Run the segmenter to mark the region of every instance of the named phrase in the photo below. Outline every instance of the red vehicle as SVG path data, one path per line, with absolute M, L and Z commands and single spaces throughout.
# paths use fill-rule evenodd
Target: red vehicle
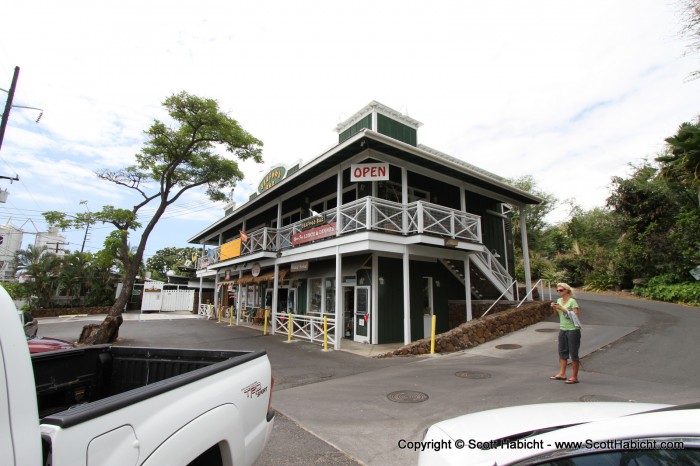
M 31 354 L 40 353 L 57 350 L 73 348 L 74 346 L 73 344 L 67 341 L 53 338 L 42 337 L 38 338 L 33 338 L 27 339 L 29 350 Z

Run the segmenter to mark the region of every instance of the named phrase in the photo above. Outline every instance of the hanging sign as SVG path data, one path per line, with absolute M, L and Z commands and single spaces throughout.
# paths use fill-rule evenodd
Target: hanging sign
M 279 166 L 274 168 L 263 177 L 258 186 L 258 193 L 261 194 L 275 186 L 278 183 L 284 179 L 286 172 L 286 168 L 283 166 Z
M 302 261 L 300 262 L 296 262 L 291 264 L 290 267 L 290 271 L 293 272 L 299 272 L 308 271 L 309 266 L 309 262 L 307 261 Z
M 389 163 L 367 163 L 365 164 L 351 164 L 351 182 L 361 182 L 372 181 L 389 180 Z
M 263 193 L 275 186 L 285 179 L 297 172 L 301 165 L 301 160 L 290 166 L 285 166 L 281 165 L 273 168 L 266 174 L 263 177 L 259 183 L 257 192 L 253 193 L 250 198 L 251 200 L 258 195 Z
M 323 226 L 306 230 L 292 235 L 292 243 L 294 246 L 302 244 L 324 238 L 334 236 L 336 235 L 336 223 L 335 222 Z

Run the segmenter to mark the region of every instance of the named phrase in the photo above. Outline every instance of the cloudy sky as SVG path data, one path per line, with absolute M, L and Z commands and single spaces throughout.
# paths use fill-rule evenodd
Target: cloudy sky
M 335 126 L 374 99 L 424 123 L 418 134 L 419 142 L 510 179 L 532 174 L 540 188 L 562 200 L 572 198 L 585 209 L 604 205 L 611 177 L 629 174 L 629 164 L 657 155 L 680 124 L 700 114 L 700 80 L 688 81 L 689 74 L 700 67 L 698 56 L 684 56 L 687 44 L 680 36 L 680 5 L 674 1 L 654 0 L 539 0 L 441 1 L 394 0 L 198 1 L 35 1 L 4 4 L 0 38 L 0 88 L 9 90 L 15 65 L 21 68 L 14 104 L 44 109 L 43 117 L 36 125 L 37 111 L 13 108 L 0 155 L 0 175 L 21 177 L 19 182 L 0 181 L 11 192 L 7 204 L 0 204 L 0 223 L 11 222 L 30 233 L 46 229 L 41 212 L 51 210 L 74 212 L 106 205 L 130 207 L 135 203 L 126 190 L 97 179 L 94 170 L 131 165 L 144 140 L 143 133 L 155 118 L 165 118 L 160 102 L 166 97 L 182 90 L 215 100 L 248 131 L 264 142 L 264 166 L 243 164 L 246 177 L 233 196 L 241 204 L 270 166 L 298 159 L 308 161 L 336 143 Z M 222 208 L 207 201 L 203 193 L 192 193 L 167 213 L 148 243 L 147 256 L 166 246 L 185 246 L 188 238 L 222 216 Z M 88 242 L 88 250 L 98 251 L 109 228 L 97 226 Z M 66 232 L 70 250 L 80 249 L 83 232 Z M 565 219 L 564 207 L 551 218 L 554 222 Z M 25 233 L 25 244 L 35 237 Z

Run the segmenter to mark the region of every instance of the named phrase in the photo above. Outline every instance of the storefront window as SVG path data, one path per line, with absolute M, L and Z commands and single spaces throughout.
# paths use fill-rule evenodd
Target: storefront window
M 321 313 L 322 295 L 322 279 L 319 278 L 309 279 L 310 301 L 309 312 Z
M 247 290 L 247 298 L 246 303 L 247 307 L 253 307 L 255 302 L 254 297 L 254 287 L 248 285 Z
M 335 314 L 335 295 L 336 291 L 335 284 L 335 279 L 334 278 L 330 279 L 325 279 L 325 313 Z

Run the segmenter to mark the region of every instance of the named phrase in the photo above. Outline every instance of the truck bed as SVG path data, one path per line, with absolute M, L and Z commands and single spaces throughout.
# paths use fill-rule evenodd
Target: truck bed
M 237 351 L 148 348 L 103 345 L 32 355 L 39 414 L 42 423 L 68 427 L 154 396 L 265 355 L 265 351 L 247 352 Z

